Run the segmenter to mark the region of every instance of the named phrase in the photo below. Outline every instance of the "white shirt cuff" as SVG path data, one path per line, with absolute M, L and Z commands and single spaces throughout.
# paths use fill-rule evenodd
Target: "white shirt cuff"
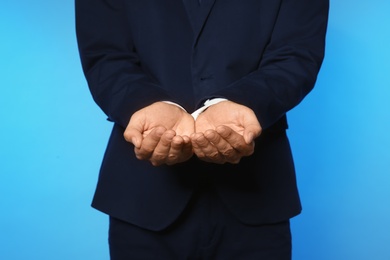
M 187 112 L 186 109 L 183 108 L 183 107 L 176 103 L 169 101 L 161 101 L 168 104 L 174 105 L 178 107 Z
M 227 101 L 227 99 L 223 98 L 214 98 L 212 99 L 207 99 L 209 100 L 205 101 L 204 106 L 201 107 L 192 113 L 191 115 L 194 119 L 194 120 L 198 119 L 196 118 L 209 107 L 223 101 Z

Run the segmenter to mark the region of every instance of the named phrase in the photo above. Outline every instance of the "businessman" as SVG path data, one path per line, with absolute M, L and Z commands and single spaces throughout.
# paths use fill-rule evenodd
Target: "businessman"
M 314 86 L 323 60 L 329 0 L 76 0 L 76 29 L 82 65 L 93 98 L 114 125 L 102 164 L 92 206 L 110 216 L 109 239 L 110 259 L 291 259 L 291 238 L 289 220 L 300 213 L 301 209 L 292 156 L 286 132 L 287 126 L 286 113 L 301 102 Z

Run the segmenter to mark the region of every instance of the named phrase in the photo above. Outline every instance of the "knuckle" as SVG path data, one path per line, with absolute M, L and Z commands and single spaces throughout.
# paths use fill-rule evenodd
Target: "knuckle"
M 200 151 L 195 151 L 196 156 L 200 159 L 205 159 L 206 157 L 204 153 Z
M 138 152 L 137 154 L 136 152 L 136 158 L 140 160 L 145 160 L 149 159 L 150 156 L 144 153 L 142 153 Z
M 220 159 L 220 154 L 217 152 L 211 152 L 208 157 L 212 160 L 214 161 Z
M 152 160 L 150 161 L 153 166 L 160 166 L 162 163 L 161 162 L 153 161 Z
M 228 149 L 227 148 L 224 152 L 223 150 L 223 155 L 227 158 L 231 158 L 235 157 L 236 153 L 236 151 L 232 148 Z
M 154 153 L 152 158 L 153 158 L 154 161 L 163 161 L 165 159 L 165 155 L 161 153 Z
M 176 161 L 178 159 L 178 155 L 174 154 L 169 154 L 168 156 L 168 160 L 171 161 Z

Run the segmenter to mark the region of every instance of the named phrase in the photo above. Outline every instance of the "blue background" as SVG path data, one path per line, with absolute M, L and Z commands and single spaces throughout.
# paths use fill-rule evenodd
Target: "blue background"
M 0 197 L 0 259 L 9 260 L 19 259 L 62 260 L 108 259 L 107 236 L 107 217 L 89 207 L 111 125 L 92 100 L 81 70 L 75 38 L 73 1 L 35 0 L 3 1 L 0 5 Z M 390 136 L 390 65 L 390 0 L 357 1 L 353 0 L 332 0 L 331 5 L 326 57 L 316 87 L 300 105 L 289 112 L 290 126 L 289 134 L 296 163 L 298 182 L 304 208 L 302 214 L 292 220 L 294 260 L 390 260 Z

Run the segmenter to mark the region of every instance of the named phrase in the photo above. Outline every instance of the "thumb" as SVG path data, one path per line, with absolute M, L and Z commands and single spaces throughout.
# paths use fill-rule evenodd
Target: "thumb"
M 131 127 L 127 127 L 124 133 L 124 137 L 126 141 L 133 144 L 136 148 L 140 148 L 141 147 L 142 139 L 142 133 L 138 129 Z
M 258 124 L 251 124 L 247 126 L 246 125 L 243 136 L 246 143 L 249 144 L 253 142 L 255 138 L 256 138 L 260 135 L 262 130 L 260 125 Z

